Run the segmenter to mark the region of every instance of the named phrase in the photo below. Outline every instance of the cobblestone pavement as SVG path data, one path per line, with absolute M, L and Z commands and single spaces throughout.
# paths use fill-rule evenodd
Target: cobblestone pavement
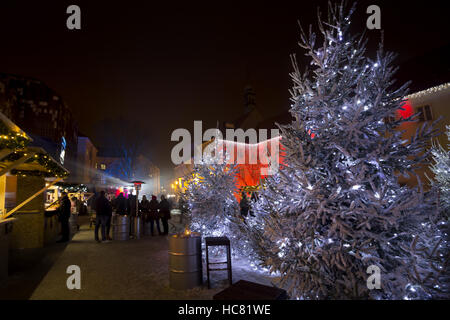
M 211 299 L 214 294 L 222 290 L 227 286 L 226 277 L 226 272 L 216 272 L 213 277 L 212 288 L 208 290 L 205 286 L 189 290 L 174 290 L 169 288 L 168 253 L 168 240 L 166 236 L 148 236 L 138 240 L 120 241 L 115 241 L 108 243 L 98 243 L 94 241 L 93 229 L 89 229 L 89 225 L 83 225 L 33 293 L 30 299 L 162 299 L 180 299 Z M 81 270 L 81 290 L 69 290 L 65 284 L 69 275 L 65 272 L 69 265 L 78 265 Z M 233 269 L 234 275 L 233 282 L 241 279 L 256 280 L 252 275 L 247 275 Z M 269 280 L 257 278 L 257 282 L 269 284 Z

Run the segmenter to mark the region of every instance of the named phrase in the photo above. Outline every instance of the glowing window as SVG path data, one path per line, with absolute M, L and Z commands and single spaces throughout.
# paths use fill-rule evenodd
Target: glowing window
M 417 112 L 420 113 L 419 116 L 419 121 L 429 121 L 433 119 L 431 108 L 429 105 L 425 105 L 417 108 Z

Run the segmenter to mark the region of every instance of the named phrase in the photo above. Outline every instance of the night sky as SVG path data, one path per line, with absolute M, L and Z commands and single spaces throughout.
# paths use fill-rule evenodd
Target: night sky
M 297 19 L 305 26 L 316 22 L 316 8 L 319 4 L 326 11 L 326 1 L 159 1 L 75 1 L 11 1 L 1 0 L 0 5 L 0 71 L 38 78 L 61 95 L 73 111 L 81 132 L 91 137 L 97 147 L 113 145 L 112 133 L 119 127 L 126 128 L 129 135 L 145 142 L 145 154 L 161 168 L 164 178 L 173 166 L 170 160 L 171 141 L 170 134 L 176 128 L 193 129 L 193 120 L 204 120 L 204 129 L 214 127 L 217 121 L 233 120 L 241 115 L 243 110 L 243 88 L 250 83 L 255 88 L 257 105 L 265 118 L 285 112 L 289 106 L 290 70 L 289 54 L 296 52 L 300 58 L 303 53 L 297 45 L 299 38 Z M 400 53 L 397 62 L 401 63 L 447 44 L 449 40 L 449 11 L 445 9 L 445 1 L 359 1 L 352 25 L 355 32 L 363 31 L 368 16 L 365 12 L 368 5 L 377 4 L 381 7 L 386 49 Z M 71 31 L 66 28 L 66 7 L 72 4 L 80 5 L 82 12 L 82 31 Z M 369 54 L 373 54 L 380 35 L 380 31 L 369 31 Z

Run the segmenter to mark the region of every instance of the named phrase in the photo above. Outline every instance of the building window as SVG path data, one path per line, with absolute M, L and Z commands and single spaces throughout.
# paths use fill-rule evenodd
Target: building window
M 100 164 L 100 167 L 102 170 L 106 170 L 106 165 L 104 164 Z
M 419 118 L 418 116 L 419 121 L 423 122 L 425 121 L 429 121 L 433 119 L 433 118 L 430 105 L 426 105 L 417 108 L 417 113 L 419 113 Z
M 395 117 L 391 116 L 386 117 L 384 119 L 384 123 L 386 124 L 390 124 L 394 122 L 395 121 Z

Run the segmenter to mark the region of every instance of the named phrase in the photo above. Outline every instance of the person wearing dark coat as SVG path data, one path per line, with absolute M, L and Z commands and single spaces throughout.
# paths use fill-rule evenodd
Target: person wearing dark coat
M 95 240 L 98 242 L 102 242 L 99 240 L 98 231 L 101 226 L 102 240 L 104 242 L 109 242 L 109 234 L 108 221 L 110 221 L 112 213 L 112 208 L 110 203 L 106 197 L 104 191 L 101 191 L 100 196 L 96 200 L 95 206 L 96 208 L 96 217 L 95 236 Z
M 127 212 L 129 216 L 135 217 L 136 215 L 136 196 L 131 194 L 128 196 L 127 207 Z
M 120 193 L 118 197 L 117 197 L 115 201 L 115 205 L 116 213 L 120 215 L 126 215 L 127 213 L 127 200 L 124 196 L 123 193 Z
M 135 234 L 134 226 L 136 215 L 136 196 L 131 194 L 128 195 L 127 204 L 127 214 L 129 215 L 130 219 L 130 225 L 129 223 L 130 229 L 130 236 L 133 238 L 135 238 Z
M 106 220 L 106 236 L 107 240 L 111 241 L 112 239 L 110 235 L 111 224 L 112 218 L 112 213 L 113 211 L 111 202 L 107 199 L 108 203 L 107 201 Z
M 139 204 L 139 213 L 142 218 L 142 219 L 144 226 L 148 223 L 150 222 L 149 219 L 149 202 L 146 196 L 147 195 L 143 195 L 142 199 Z M 145 226 L 144 229 L 145 231 Z
M 147 219 L 147 215 L 149 208 L 149 202 L 146 196 L 147 195 L 143 195 L 141 202 L 139 204 L 139 210 L 143 215 L 145 220 Z
M 95 211 L 96 210 L 95 206 L 96 202 L 97 197 L 98 199 L 98 194 L 97 192 L 93 192 L 95 193 L 88 199 L 87 203 L 90 208 Z
M 168 219 L 169 221 L 171 217 L 170 214 L 171 206 L 170 202 L 166 199 L 164 195 L 161 195 L 161 200 L 159 206 L 159 215 L 161 218 L 163 226 L 163 235 L 167 235 L 169 230 L 168 223 Z
M 245 192 L 242 192 L 242 196 L 240 202 L 240 210 L 241 216 L 245 217 L 248 215 L 249 209 L 249 202 L 247 196 Z
M 159 204 L 156 196 L 152 195 L 152 199 L 149 203 L 149 221 L 151 225 L 151 231 L 152 237 L 154 234 L 154 225 L 156 222 L 156 227 L 159 235 L 162 235 L 159 222 L 158 208 L 159 210 Z
M 66 242 L 70 240 L 70 236 L 69 221 L 71 213 L 71 202 L 66 192 L 62 193 L 61 203 L 58 212 L 59 210 L 59 220 L 61 224 L 61 228 L 62 238 L 58 241 L 57 242 L 59 243 Z

